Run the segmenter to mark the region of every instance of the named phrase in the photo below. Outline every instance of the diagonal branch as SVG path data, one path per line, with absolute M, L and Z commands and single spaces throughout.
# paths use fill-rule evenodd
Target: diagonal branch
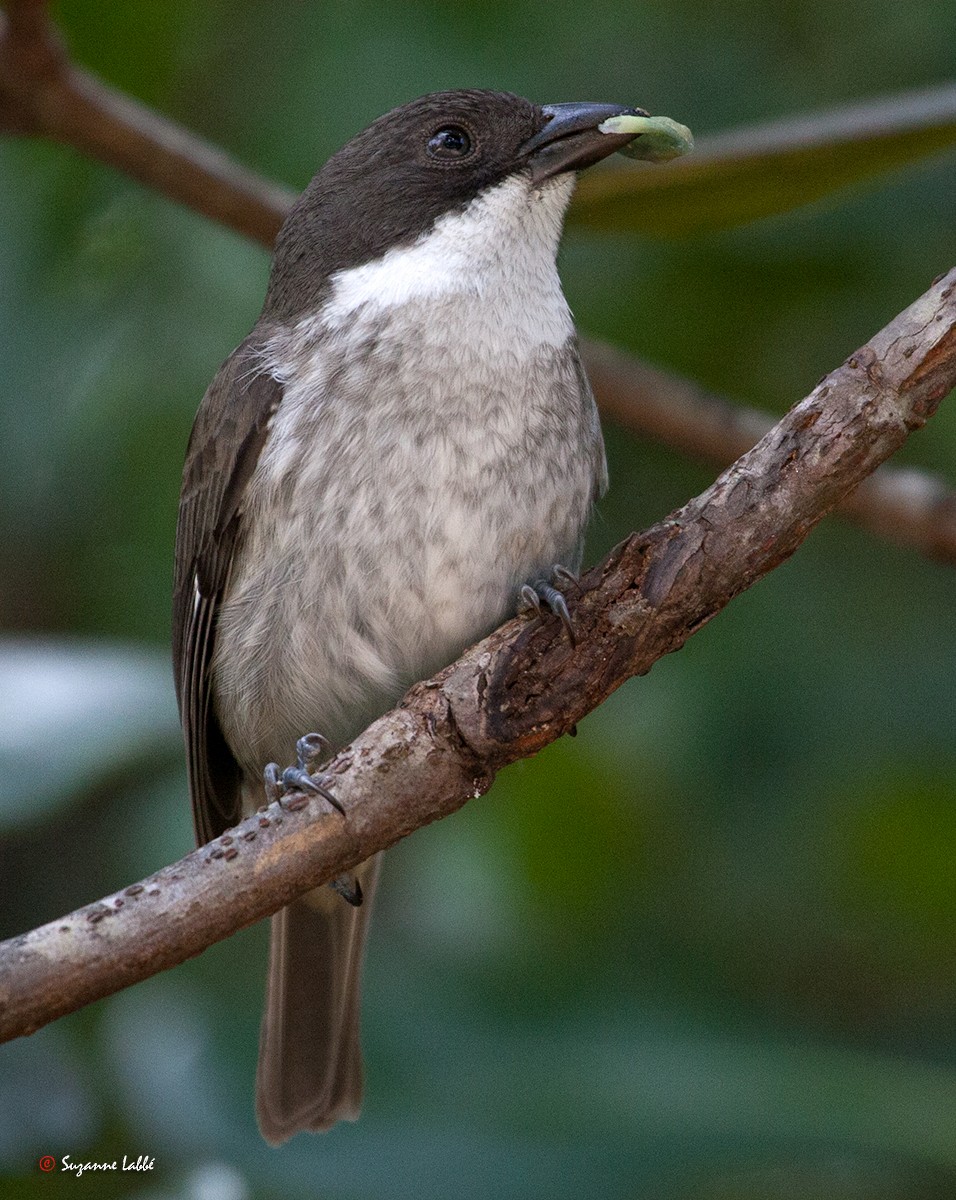
M 736 595 L 788 558 L 822 517 L 929 419 L 956 381 L 956 268 L 826 378 L 706 491 L 651 529 L 631 536 L 586 575 L 570 605 L 578 639 L 572 648 L 557 620 L 512 620 L 432 679 L 411 689 L 400 707 L 386 714 L 331 762 L 328 781 L 347 812 L 345 819 L 304 795 L 255 814 L 229 833 L 142 882 L 0 946 L 0 1039 L 10 1039 L 173 965 L 266 915 L 486 791 L 501 767 L 534 753 L 565 733 L 631 676 L 646 673 L 658 658 L 678 648 Z
M 72 63 L 48 19 L 45 0 L 7 0 L 5 21 L 0 15 L 0 131 L 53 138 L 122 171 L 154 190 L 270 247 L 295 194 L 261 178 L 207 142 L 114 89 Z
M 49 20 L 46 0 L 6 0 L 6 22 L 0 14 L 0 131 L 53 138 L 123 171 L 153 189 L 271 248 L 295 194 L 259 177 L 204 140 L 113 89 L 72 63 Z M 772 425 L 771 417 L 733 405 L 681 378 L 641 364 L 637 359 L 594 342 L 584 342 L 583 351 L 600 411 L 639 436 L 648 436 L 723 467 L 756 442 Z M 878 536 L 956 565 L 956 493 L 943 481 L 919 471 L 888 468 L 838 507 L 840 512 Z
M 703 388 L 694 381 L 659 370 L 607 344 L 591 341 L 584 347 L 587 369 L 603 415 L 643 438 L 649 438 L 702 461 L 725 467 L 756 444 L 772 427 L 774 418 L 760 410 L 736 404 Z M 930 558 L 956 565 L 956 493 L 945 479 L 923 470 L 883 465 L 837 505 L 834 511 L 889 542 L 914 549 Z

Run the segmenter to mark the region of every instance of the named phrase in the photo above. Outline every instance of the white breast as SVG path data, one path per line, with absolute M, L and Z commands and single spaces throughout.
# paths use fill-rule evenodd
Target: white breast
M 493 343 L 505 342 L 512 351 L 533 353 L 543 345 L 561 347 L 572 332 L 571 316 L 561 288 L 555 262 L 563 215 L 573 188 L 573 176 L 563 175 L 536 190 L 522 176 L 513 176 L 473 200 L 464 211 L 447 214 L 423 237 L 412 245 L 391 250 L 378 260 L 337 274 L 322 319 L 328 328 L 347 329 L 357 320 L 368 321 L 411 302 L 470 296 L 481 302 L 472 311 L 482 325 L 493 325 Z M 473 328 L 456 331 L 457 340 L 471 340 L 489 331 Z

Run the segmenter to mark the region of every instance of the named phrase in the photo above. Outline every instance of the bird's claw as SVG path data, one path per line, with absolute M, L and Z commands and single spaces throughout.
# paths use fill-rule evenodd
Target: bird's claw
M 302 736 L 297 741 L 296 745 L 297 765 L 301 768 L 306 769 L 321 758 L 327 756 L 331 751 L 331 744 L 328 739 L 319 733 L 314 732 Z
M 263 776 L 267 804 L 277 803 L 281 801 L 281 797 L 283 792 L 280 769 L 277 763 L 268 763 L 264 769 Z
M 560 564 L 554 564 L 551 571 L 552 579 L 558 580 L 564 584 L 573 588 L 576 592 L 581 593 L 581 588 L 580 581 L 577 575 L 569 569 Z
M 363 891 L 357 876 L 350 874 L 343 874 L 332 880 L 328 886 L 345 900 L 349 904 L 354 907 L 359 907 L 363 902 Z
M 566 631 L 572 647 L 576 646 L 576 637 L 565 597 L 555 586 L 546 580 L 540 579 L 531 584 L 524 584 L 519 591 L 519 601 L 524 608 L 534 611 L 540 618 L 545 609 L 560 619 Z M 565 568 L 556 565 L 552 570 L 552 577 L 571 582 L 577 587 L 577 578 Z
M 340 802 L 309 770 L 322 751 L 331 748 L 328 740 L 319 733 L 310 733 L 298 739 L 296 746 L 297 763 L 283 770 L 275 763 L 269 763 L 264 770 L 264 782 L 268 802 L 276 801 L 281 804 L 284 796 L 292 792 L 305 792 L 319 795 L 345 817 L 345 810 Z
M 322 734 L 310 733 L 299 738 L 296 744 L 296 765 L 283 770 L 275 763 L 268 764 L 264 770 L 264 782 L 268 803 L 277 802 L 281 805 L 285 796 L 290 793 L 310 793 L 321 796 L 344 817 L 346 813 L 341 803 L 308 769 L 332 749 L 329 741 Z M 351 905 L 355 907 L 361 905 L 363 897 L 361 886 L 357 877 L 345 874 L 330 882 L 329 886 Z

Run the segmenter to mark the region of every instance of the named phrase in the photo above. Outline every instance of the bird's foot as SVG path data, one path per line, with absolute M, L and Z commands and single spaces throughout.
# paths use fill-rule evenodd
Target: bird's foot
M 343 874 L 331 881 L 328 886 L 345 900 L 350 906 L 359 907 L 363 902 L 363 892 L 357 876 L 350 874 Z
M 319 733 L 310 733 L 298 739 L 296 746 L 296 765 L 282 769 L 275 763 L 268 764 L 263 771 L 267 800 L 281 803 L 288 793 L 305 792 L 320 795 L 341 814 L 345 816 L 345 810 L 338 800 L 311 772 L 310 768 L 330 749 L 329 741 Z
M 540 579 L 533 583 L 523 585 L 519 591 L 519 606 L 524 611 L 532 611 L 539 617 L 543 616 L 545 609 L 560 619 L 567 633 L 572 647 L 576 646 L 576 639 L 567 603 L 563 594 L 550 580 Z M 560 565 L 554 565 L 551 572 L 551 580 L 579 588 L 577 577 L 568 569 Z
M 322 734 L 310 733 L 298 739 L 296 746 L 296 764 L 283 770 L 275 763 L 268 764 L 264 771 L 264 781 L 268 802 L 275 801 L 282 805 L 287 795 L 302 792 L 320 795 L 344 817 L 346 812 L 338 800 L 311 772 L 311 768 L 331 751 L 331 745 Z M 362 888 L 356 876 L 343 873 L 327 885 L 353 907 L 361 906 L 363 899 Z

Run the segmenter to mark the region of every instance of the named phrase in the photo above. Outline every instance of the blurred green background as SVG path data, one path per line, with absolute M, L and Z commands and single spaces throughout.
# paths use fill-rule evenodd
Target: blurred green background
M 504 773 L 490 795 L 391 852 L 370 939 L 364 1017 L 368 1099 L 360 1122 L 271 1151 L 257 1137 L 251 1099 L 267 929 L 251 929 L 179 968 L 0 1049 L 0 1192 L 4 1197 L 139 1196 L 165 1200 L 643 1197 L 667 1200 L 942 1200 L 956 1196 L 956 573 L 832 521 L 782 568 L 581 725 L 578 737 Z M 190 850 L 192 834 L 168 658 L 171 559 L 182 452 L 204 386 L 257 316 L 269 264 L 266 252 L 60 146 L 0 141 L 0 857 L 1 935 L 12 936 L 132 881 Z M 107 6 L 68 0 L 56 12 L 75 56 L 107 80 L 211 139 L 266 176 L 300 188 L 326 156 L 379 112 L 425 91 L 452 86 L 499 86 L 542 100 L 605 99 L 638 104 L 688 123 L 697 135 L 942 81 L 952 71 L 956 16 L 952 1 L 616 0 L 589 9 L 563 0 L 307 3 L 297 0 L 118 0 Z M 737 398 L 781 412 L 956 261 L 952 153 L 809 208 L 728 232 L 664 242 L 572 230 L 562 251 L 565 287 L 580 327 Z M 715 472 L 607 428 L 612 488 L 592 527 L 589 560 L 707 485 Z M 899 457 L 955 478 L 956 414 L 947 408 Z M 152 1155 L 152 1173 L 84 1177 L 38 1172 L 40 1154 L 95 1160 Z

